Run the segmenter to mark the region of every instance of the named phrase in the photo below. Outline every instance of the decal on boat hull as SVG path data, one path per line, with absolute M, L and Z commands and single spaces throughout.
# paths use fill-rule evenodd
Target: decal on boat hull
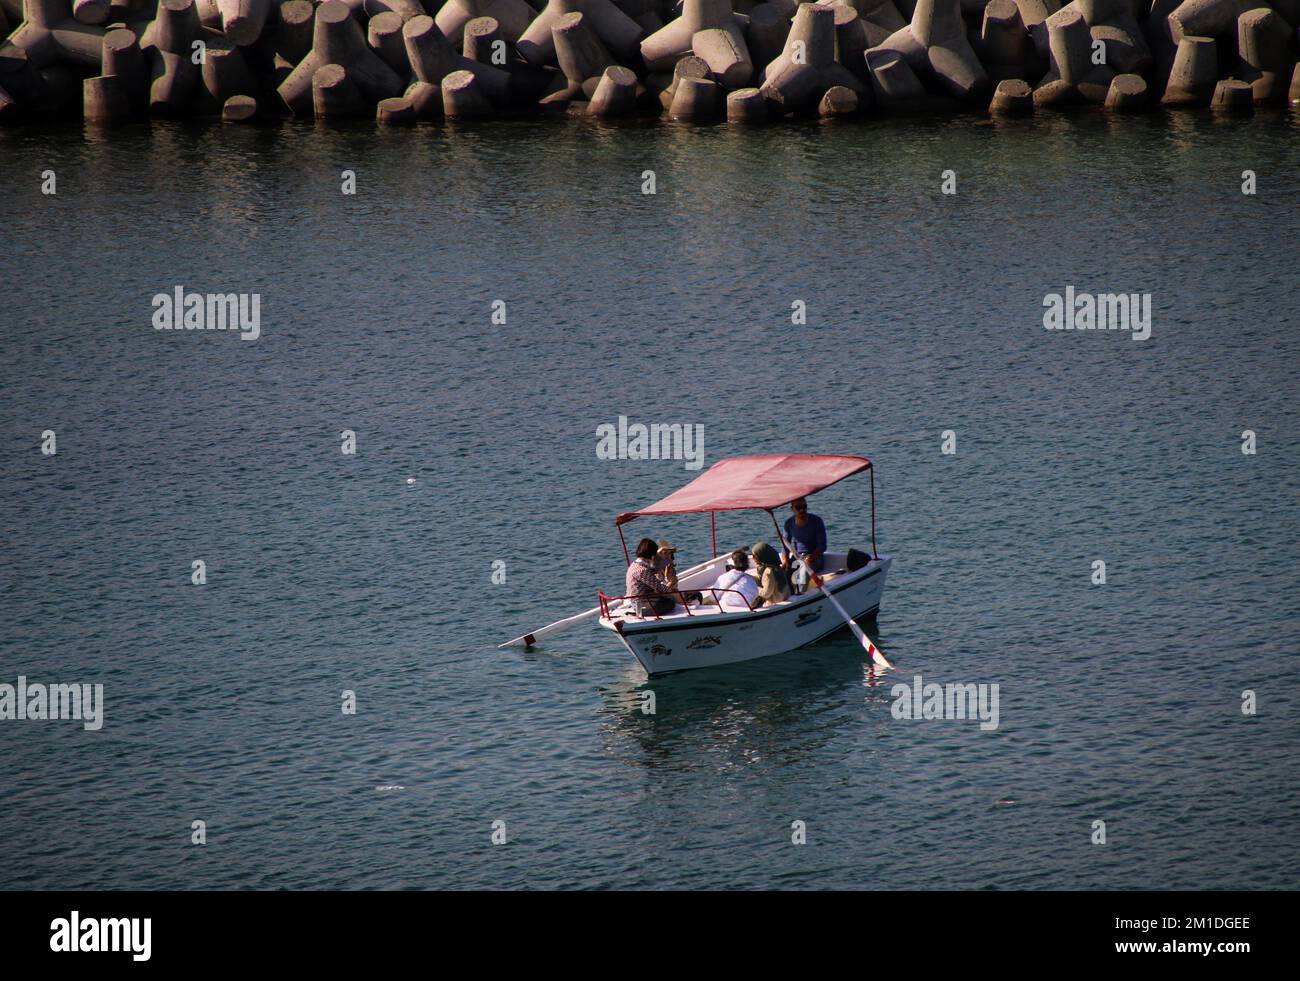
M 820 619 L 822 610 L 819 606 L 817 609 L 800 613 L 794 625 L 797 629 L 814 623 Z

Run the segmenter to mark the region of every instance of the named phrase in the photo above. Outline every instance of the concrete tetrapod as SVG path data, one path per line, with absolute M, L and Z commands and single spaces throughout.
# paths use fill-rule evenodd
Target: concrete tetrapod
M 832 118 L 853 115 L 859 111 L 859 101 L 857 93 L 843 86 L 836 85 L 828 89 L 821 99 L 818 106 L 818 114 L 823 118 Z
M 360 89 L 350 77 L 345 66 L 337 64 L 325 64 L 313 73 L 312 82 L 313 111 L 317 119 L 360 116 L 366 113 L 366 103 Z
M 605 47 L 618 58 L 629 59 L 638 53 L 640 40 L 644 33 L 643 27 L 610 0 L 548 0 L 545 7 L 528 26 L 519 38 L 517 46 L 520 54 L 529 64 L 538 67 L 553 63 L 555 54 L 552 29 L 563 15 L 576 12 L 586 15 L 588 24 Z
M 907 25 L 908 21 L 900 12 L 893 0 L 856 0 L 852 5 L 857 11 L 864 27 L 869 47 L 873 47 L 882 43 L 890 36 Z M 914 2 L 909 9 L 914 11 Z
M 424 6 L 419 0 L 364 0 L 364 7 L 366 15 L 371 17 L 386 11 L 397 13 L 404 22 L 412 18 L 426 13 Z
M 990 114 L 1007 116 L 1032 114 L 1034 108 L 1033 93 L 1027 82 L 1019 78 L 1009 78 L 1001 80 L 995 89 L 989 108 Z
M 1094 42 L 1101 41 L 1104 47 L 1104 64 L 1116 73 L 1144 74 L 1152 67 L 1153 58 L 1144 36 L 1133 14 L 1130 0 L 1073 0 L 1065 9 L 1072 8 L 1079 10 L 1088 26 Z
M 117 76 L 110 75 L 86 78 L 83 83 L 83 117 L 86 122 L 108 125 L 129 121 L 133 114 L 131 102 L 120 84 Z
M 40 110 L 47 101 L 46 92 L 40 73 L 31 64 L 26 52 L 22 48 L 11 47 L 0 52 L 0 123 L 18 122 Z
M 572 12 L 561 16 L 552 26 L 555 55 L 560 71 L 542 99 L 543 104 L 562 105 L 571 101 L 583 101 L 593 95 L 605 70 L 616 64 L 613 56 L 604 46 L 590 26 L 585 15 L 579 12 Z
M 195 102 L 196 108 L 214 114 L 220 113 L 228 99 L 236 95 L 254 96 L 258 90 L 257 82 L 240 48 L 224 37 L 207 37 L 204 62 L 200 69 L 200 83 Z
M 0 48 L 0 55 L 13 48 L 22 49 L 31 67 L 39 70 L 50 66 L 61 60 L 100 69 L 101 43 L 104 32 L 101 28 L 77 22 L 70 16 L 68 0 L 23 0 L 23 20 Z
M 80 23 L 91 26 L 98 26 L 106 24 L 109 19 L 111 11 L 111 0 L 72 0 L 72 13 L 73 19 Z
M 790 28 L 790 21 L 775 4 L 765 2 L 757 5 L 751 9 L 745 31 L 746 43 L 753 64 L 763 66 L 772 62 L 781 54 Z
M 376 110 L 376 121 L 381 124 L 394 125 L 407 125 L 414 124 L 417 120 L 417 114 L 415 108 L 410 99 L 403 97 L 395 97 L 382 100 L 378 103 Z
M 727 95 L 727 118 L 730 123 L 757 124 L 767 122 L 771 119 L 766 102 L 759 89 L 750 87 L 733 91 Z
M 1008 79 L 1024 79 L 1027 74 L 1027 63 L 1031 56 L 1032 43 L 1014 0 L 989 0 L 984 10 L 977 50 L 991 79 L 996 82 Z
M 279 19 L 274 40 L 274 52 L 292 65 L 296 65 L 306 57 L 311 50 L 313 37 L 315 8 L 308 0 L 287 0 L 279 6 Z
M 133 105 L 142 109 L 146 103 L 151 82 L 148 62 L 134 31 L 124 28 L 115 28 L 107 32 L 102 39 L 102 73 L 106 76 L 115 76 L 124 93 Z
M 714 78 L 727 90 L 747 85 L 753 77 L 754 69 L 741 29 L 733 26 L 729 28 L 709 28 L 696 32 L 692 37 L 692 53 L 707 63 Z
M 489 16 L 495 18 L 500 26 L 503 38 L 512 44 L 517 44 L 535 16 L 533 9 L 523 0 L 449 0 L 438 10 L 435 20 L 440 31 L 454 45 L 461 44 L 464 26 L 473 18 Z
M 678 86 L 682 78 L 693 78 L 706 79 L 710 77 L 708 65 L 700 58 L 690 55 L 680 60 L 675 66 L 667 84 L 660 89 L 658 97 L 663 109 L 667 110 L 671 105 Z M 662 84 L 662 76 L 654 76 L 656 85 Z
M 201 74 L 200 66 L 193 62 L 194 42 L 199 39 L 201 28 L 194 0 L 160 0 L 155 18 L 144 34 L 150 55 L 152 80 L 149 97 L 150 114 L 169 116 L 182 115 L 188 108 L 198 88 Z
M 683 0 L 682 15 L 640 42 L 640 52 L 648 70 L 652 72 L 670 71 L 678 60 L 690 53 L 706 59 L 715 75 L 726 75 L 732 85 L 742 85 L 752 76 L 753 68 L 741 23 L 732 9 L 730 0 Z M 702 32 L 711 32 L 701 43 L 703 51 L 695 49 L 695 37 Z M 743 69 L 748 66 L 748 75 Z
M 866 23 L 858 15 L 856 9 L 845 0 L 829 0 L 835 19 L 836 47 L 836 60 L 847 68 L 863 83 L 863 88 L 869 97 L 870 86 L 869 82 L 870 76 L 865 60 L 865 53 L 874 43 L 870 38 Z
M 605 70 L 589 103 L 588 111 L 591 115 L 606 118 L 628 115 L 636 110 L 639 94 L 639 83 L 633 70 L 620 66 L 609 66 Z
M 1148 16 L 1142 25 L 1147 42 L 1154 59 L 1154 69 L 1149 78 L 1151 95 L 1156 96 L 1162 91 L 1172 65 L 1177 44 L 1173 38 L 1170 16 L 1180 4 L 1182 0 L 1152 0 Z
M 441 115 L 445 101 L 441 92 L 441 83 L 446 76 L 455 71 L 467 71 L 479 80 L 479 87 L 497 108 L 505 106 L 510 101 L 511 81 L 509 73 L 500 68 L 467 58 L 455 50 L 430 16 L 422 15 L 408 20 L 403 27 L 403 35 L 415 82 L 405 91 L 421 118 L 433 118 Z M 436 94 L 439 107 L 435 109 L 429 104 Z
M 1183 107 L 1205 106 L 1211 101 L 1217 81 L 1217 53 L 1214 38 L 1185 35 L 1179 41 L 1174 61 L 1161 102 L 1166 106 Z
M 400 15 L 391 11 L 386 11 L 373 16 L 367 25 L 366 38 L 368 45 L 400 79 L 410 76 L 410 64 L 406 52 L 403 34 L 404 21 Z
M 915 74 L 923 83 L 928 82 L 943 94 L 967 103 L 979 103 L 988 97 L 989 77 L 969 42 L 959 0 L 917 0 L 910 24 L 894 33 L 871 51 L 894 51 L 906 59 Z
M 673 120 L 711 121 L 719 116 L 722 108 L 724 94 L 722 88 L 712 79 L 704 79 L 688 77 L 679 79 L 668 116 Z
M 760 90 L 774 112 L 781 114 L 815 108 L 828 89 L 838 85 L 849 89 L 861 97 L 868 91 L 852 72 L 835 60 L 835 15 L 830 6 L 802 3 L 796 12 L 782 53 L 764 69 L 764 80 Z
M 447 118 L 470 118 L 491 115 L 493 111 L 493 105 L 479 80 L 470 70 L 457 70 L 445 76 L 441 83 L 444 114 Z
M 885 110 L 893 112 L 919 112 L 934 108 L 934 102 L 904 56 L 896 51 L 885 48 L 875 48 L 866 51 L 865 60 L 871 73 L 872 90 L 875 104 Z
M 1149 107 L 1148 87 L 1144 79 L 1138 74 L 1116 74 L 1109 87 L 1104 105 L 1109 110 L 1117 112 L 1145 112 Z
M 1250 115 L 1254 109 L 1254 94 L 1250 83 L 1237 79 L 1223 79 L 1216 83 L 1211 102 L 1214 112 L 1237 115 Z
M 1188 36 L 1218 37 L 1227 34 L 1233 30 L 1240 15 L 1251 8 L 1259 5 L 1258 0 L 1184 0 L 1168 16 L 1171 41 L 1175 44 L 1180 43 L 1182 38 Z
M 1240 61 L 1239 76 L 1251 85 L 1254 101 L 1265 103 L 1281 103 L 1286 101 L 1289 77 L 1295 62 L 1291 52 L 1293 30 L 1276 11 L 1257 7 L 1239 15 L 1237 30 Z
M 1046 20 L 1049 42 L 1049 70 L 1035 89 L 1034 98 L 1036 106 L 1055 107 L 1081 102 L 1104 103 L 1115 72 L 1106 65 L 1095 65 L 1092 60 L 1092 36 L 1084 16 L 1075 5 L 1067 5 Z
M 220 14 L 222 29 L 227 39 L 236 45 L 245 46 L 254 44 L 261 36 L 266 28 L 271 11 L 271 0 L 216 0 Z
M 324 103 L 333 111 L 348 100 L 348 85 L 352 85 L 371 103 L 402 93 L 402 79 L 366 43 L 359 25 L 347 5 L 336 0 L 327 0 L 316 9 L 312 48 L 278 88 L 279 95 L 292 112 L 304 115 L 316 102 L 314 76 L 322 66 L 333 64 L 346 68 L 346 81 L 337 81 L 337 73 L 331 73 L 325 78 L 329 84 Z M 415 17 L 407 26 L 419 19 Z
M 236 95 L 227 100 L 222 109 L 222 121 L 230 123 L 243 123 L 252 121 L 256 118 L 258 111 L 258 104 L 256 99 L 250 96 L 242 95 Z
M 1048 58 L 1048 37 L 1046 23 L 1047 18 L 1061 9 L 1061 0 L 1015 0 L 1023 24 L 1030 35 L 1036 53 L 1044 65 Z
M 505 68 L 509 60 L 509 47 L 501 35 L 500 26 L 494 18 L 488 17 L 473 18 L 464 26 L 462 52 L 466 58 L 481 63 Z

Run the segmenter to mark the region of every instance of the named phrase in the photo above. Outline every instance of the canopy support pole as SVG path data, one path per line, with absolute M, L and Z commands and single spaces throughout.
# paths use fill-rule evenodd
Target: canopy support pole
M 624 552 L 626 565 L 630 566 L 631 562 L 621 524 L 617 526 L 621 544 Z
M 769 516 L 772 520 L 777 534 L 777 538 L 784 550 L 785 542 L 784 536 L 775 515 L 774 509 L 769 509 L 768 512 Z
M 879 559 L 876 543 L 875 499 L 874 486 L 874 464 L 868 470 L 870 479 L 871 497 L 871 515 L 872 537 L 872 558 Z
M 712 547 L 713 557 L 716 558 L 718 554 L 716 540 L 716 512 L 712 511 L 710 512 L 711 522 L 711 527 Z

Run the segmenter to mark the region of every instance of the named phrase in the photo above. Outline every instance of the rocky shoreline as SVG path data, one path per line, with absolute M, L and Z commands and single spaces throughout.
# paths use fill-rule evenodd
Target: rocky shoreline
M 234 123 L 284 116 L 315 118 L 372 117 L 385 124 L 552 112 L 608 118 L 664 115 L 674 119 L 755 124 L 792 116 L 967 111 L 1006 115 L 1091 105 L 1119 112 L 1193 108 L 1248 115 L 1256 105 L 1288 106 L 1300 102 L 1300 0 L 1045 0 L 768 0 L 454 0 L 28 0 L 0 0 L 0 122 L 21 124 L 67 114 L 102 126 L 154 117 L 212 116 Z

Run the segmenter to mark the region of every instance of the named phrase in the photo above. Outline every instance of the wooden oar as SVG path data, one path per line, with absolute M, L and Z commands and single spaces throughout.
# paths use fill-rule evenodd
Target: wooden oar
M 892 668 L 891 664 L 879 649 L 875 646 L 834 595 L 824 587 L 824 580 L 811 567 L 804 557 L 788 544 L 782 535 L 783 547 L 798 559 L 807 571 L 814 586 L 822 588 L 825 596 L 845 621 L 858 640 L 877 665 L 882 668 Z
M 589 610 L 560 620 L 499 645 L 497 649 L 522 646 L 526 648 L 534 646 L 538 639 L 561 631 L 599 614 L 601 608 L 598 606 Z
M 513 647 L 523 647 L 528 648 L 534 646 L 540 638 L 554 634 L 593 617 L 600 613 L 600 606 L 560 620 L 499 645 L 498 649 Z M 702 569 L 716 561 L 720 557 L 714 557 L 688 569 L 678 575 L 679 579 Z

